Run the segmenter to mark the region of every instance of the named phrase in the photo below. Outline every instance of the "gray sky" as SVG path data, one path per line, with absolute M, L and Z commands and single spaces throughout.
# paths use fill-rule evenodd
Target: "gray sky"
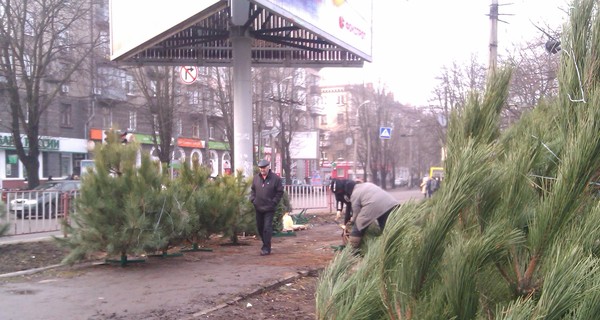
M 491 0 L 373 0 L 373 63 L 366 63 L 365 69 L 340 69 L 326 68 L 321 73 L 325 84 L 335 84 L 371 82 L 383 85 L 390 91 L 394 92 L 396 100 L 402 103 L 416 105 L 426 105 L 436 84 L 435 77 L 439 75 L 442 67 L 451 65 L 453 61 L 463 63 L 469 60 L 472 54 L 476 55 L 480 63 L 487 64 L 489 54 L 490 22 L 488 15 Z M 498 52 L 501 54 L 515 45 L 537 37 L 541 34 L 534 26 L 558 28 L 567 17 L 568 0 L 521 0 L 507 1 L 499 0 L 500 19 L 507 22 L 498 24 Z

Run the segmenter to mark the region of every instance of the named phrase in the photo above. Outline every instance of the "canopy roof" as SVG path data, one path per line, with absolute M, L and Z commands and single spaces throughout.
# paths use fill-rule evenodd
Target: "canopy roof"
M 294 67 L 362 67 L 365 61 L 371 61 L 371 1 L 363 1 L 368 4 L 368 12 L 359 12 L 356 8 L 348 7 L 344 1 L 320 0 L 307 7 L 305 1 L 283 0 L 251 0 L 246 24 L 239 26 L 232 26 L 229 2 L 221 0 L 130 0 L 111 2 L 111 30 L 112 60 L 128 64 L 223 66 L 231 65 L 233 58 L 233 50 L 230 38 L 234 36 L 243 36 L 251 39 L 252 66 L 264 65 Z

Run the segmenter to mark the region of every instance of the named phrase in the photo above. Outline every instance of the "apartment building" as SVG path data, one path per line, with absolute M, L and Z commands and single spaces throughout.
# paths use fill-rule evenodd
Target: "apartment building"
M 45 105 L 39 121 L 39 171 L 40 179 L 81 174 L 81 160 L 93 158 L 93 147 L 103 142 L 105 131 L 111 128 L 129 132 L 143 149 L 158 159 L 155 141 L 158 113 L 152 100 L 157 96 L 151 92 L 156 80 L 148 76 L 149 88 L 142 88 L 135 77 L 134 68 L 115 64 L 109 60 L 109 19 L 108 0 L 96 1 L 82 1 L 52 2 L 54 10 L 61 5 L 80 5 L 80 16 L 62 29 L 57 36 L 46 36 L 57 40 L 53 49 L 55 53 L 41 79 L 39 95 L 44 99 L 56 91 L 51 103 Z M 171 120 L 173 149 L 171 159 L 175 162 L 196 161 L 210 167 L 214 176 L 231 171 L 230 145 L 223 112 L 216 106 L 219 100 L 211 79 L 214 68 L 197 68 L 198 80 L 191 85 L 179 80 L 178 68 L 172 68 L 172 92 L 174 109 Z M 22 187 L 26 178 L 26 169 L 17 156 L 12 133 L 11 109 L 9 105 L 9 75 L 6 69 L 0 69 L 0 188 Z M 24 18 L 23 25 L 38 26 L 36 11 L 46 9 L 32 8 Z M 21 35 L 26 41 L 35 42 L 37 29 L 33 28 Z M 77 60 L 85 50 L 93 51 L 81 61 Z M 78 67 L 70 74 L 66 74 L 71 66 L 77 63 Z M 26 137 L 23 133 L 20 138 L 24 145 L 29 145 Z M 20 89 L 22 100 L 26 99 L 24 90 Z
M 118 64 L 110 61 L 109 36 L 110 29 L 108 0 L 95 1 L 79 0 L 62 3 L 66 5 L 81 5 L 81 15 L 77 21 L 60 32 L 60 48 L 44 74 L 41 87 L 43 96 L 58 87 L 57 94 L 41 115 L 39 126 L 40 143 L 39 174 L 41 179 L 81 174 L 81 160 L 93 159 L 93 149 L 104 140 L 105 132 L 111 128 L 128 132 L 142 149 L 158 160 L 160 146 L 155 144 L 155 137 L 160 131 L 160 87 L 165 78 L 157 74 L 157 70 L 168 71 L 172 102 L 171 162 L 177 163 L 197 161 L 211 168 L 213 175 L 225 174 L 233 170 L 231 148 L 232 132 L 227 88 L 217 81 L 218 68 L 189 66 L 171 67 L 148 67 L 141 76 L 136 66 Z M 7 80 L 0 72 L 0 188 L 22 187 L 26 176 L 26 169 L 17 156 L 11 130 L 11 113 L 6 89 Z M 291 98 L 288 102 L 294 116 L 295 131 L 302 132 L 318 132 L 318 120 L 323 110 L 318 97 L 319 92 L 306 90 L 318 86 L 317 70 L 296 69 L 298 81 L 290 89 Z M 266 124 L 259 130 L 255 130 L 256 157 L 268 154 L 273 157 L 274 166 L 281 172 L 281 146 L 277 146 L 277 129 L 279 125 L 272 110 L 277 101 L 273 99 L 274 84 L 270 83 L 271 89 L 259 93 L 269 112 L 254 122 Z M 310 177 L 319 172 L 320 164 L 317 157 L 294 159 L 292 167 L 298 178 Z M 68 67 L 76 64 L 79 53 L 92 50 L 71 74 L 67 74 Z M 182 68 L 194 68 L 195 81 L 186 81 Z M 25 20 L 36 18 L 32 12 Z M 26 144 L 26 137 L 21 134 L 21 140 Z

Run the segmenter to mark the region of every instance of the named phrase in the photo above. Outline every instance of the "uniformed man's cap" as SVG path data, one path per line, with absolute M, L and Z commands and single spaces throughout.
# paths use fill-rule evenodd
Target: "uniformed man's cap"
M 267 160 L 263 159 L 258 162 L 258 167 L 266 167 L 270 165 L 270 162 Z

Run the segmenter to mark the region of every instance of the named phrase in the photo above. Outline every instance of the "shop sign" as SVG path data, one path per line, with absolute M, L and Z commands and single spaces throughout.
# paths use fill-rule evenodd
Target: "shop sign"
M 199 149 L 203 148 L 203 141 L 198 139 L 188 138 L 178 138 L 178 146 L 182 147 L 195 148 L 199 148 Z
M 141 144 L 154 144 L 153 136 L 149 134 L 145 134 L 133 133 L 135 140 Z M 160 137 L 157 137 L 157 143 L 160 143 Z
M 51 151 L 59 151 L 60 147 L 60 140 L 46 137 L 39 137 L 38 142 L 38 146 L 40 150 Z M 15 149 L 15 144 L 12 135 L 0 135 L 0 148 L 7 149 Z M 21 137 L 24 148 L 29 148 L 29 142 L 28 138 L 23 134 Z
M 137 142 L 141 144 L 154 144 L 152 135 L 148 134 L 132 133 L 133 135 L 133 139 Z M 93 140 L 98 140 L 103 141 L 105 137 L 104 136 L 104 131 L 106 130 L 100 129 L 91 129 L 90 132 L 90 139 Z M 158 143 L 160 143 L 160 139 L 158 136 L 157 139 Z
M 214 141 L 208 141 L 208 145 L 207 143 L 209 149 L 218 150 L 229 150 L 229 144 L 224 142 Z

